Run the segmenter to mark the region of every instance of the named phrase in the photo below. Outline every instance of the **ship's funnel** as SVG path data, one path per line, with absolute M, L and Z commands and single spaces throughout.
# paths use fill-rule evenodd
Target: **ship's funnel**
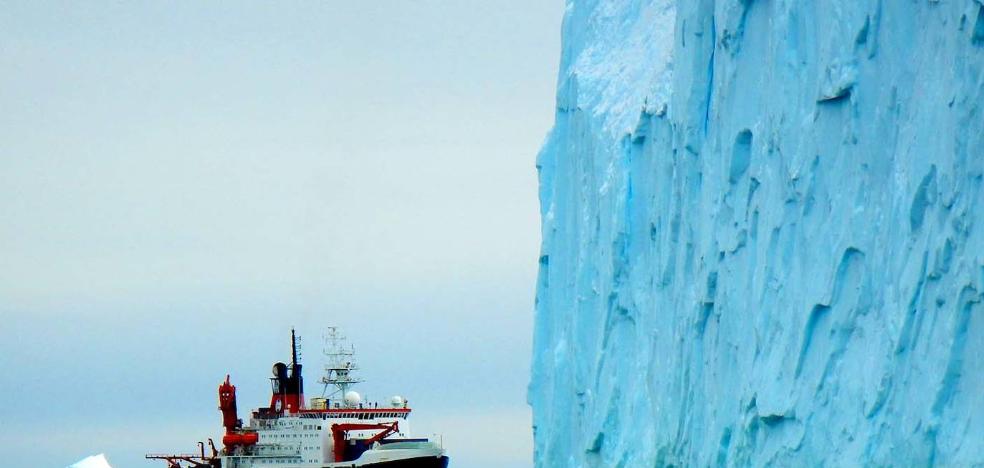
M 292 328 L 291 333 L 291 363 L 289 367 L 281 362 L 276 363 L 273 368 L 274 377 L 271 378 L 272 392 L 270 410 L 279 413 L 285 411 L 296 411 L 304 408 L 302 367 L 299 361 L 297 349 L 297 336 Z

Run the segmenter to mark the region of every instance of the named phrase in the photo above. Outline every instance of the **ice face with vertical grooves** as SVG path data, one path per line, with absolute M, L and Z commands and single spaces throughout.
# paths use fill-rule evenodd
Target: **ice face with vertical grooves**
M 537 467 L 735 466 L 984 465 L 984 37 L 984 4 L 978 0 L 823 0 L 567 0 L 555 125 L 538 157 L 542 228 L 530 401 L 533 409 Z

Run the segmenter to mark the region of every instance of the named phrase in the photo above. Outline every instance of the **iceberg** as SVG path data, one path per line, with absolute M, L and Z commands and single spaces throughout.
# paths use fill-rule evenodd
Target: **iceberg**
M 112 468 L 108 462 L 104 454 L 100 454 L 98 455 L 90 456 L 66 468 Z
M 535 314 L 533 360 L 528 399 L 533 411 L 535 464 L 542 467 L 984 465 L 984 87 L 984 2 L 977 0 L 934 1 L 834 0 L 815 2 L 744 0 L 567 0 L 563 26 L 555 124 L 538 155 L 542 232 Z

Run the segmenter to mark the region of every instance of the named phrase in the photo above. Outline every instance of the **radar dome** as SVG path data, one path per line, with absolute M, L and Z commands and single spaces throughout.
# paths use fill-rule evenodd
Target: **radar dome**
M 391 398 L 391 403 L 394 408 L 399 408 L 403 406 L 405 402 L 404 398 L 402 396 L 396 395 Z
M 362 400 L 361 396 L 358 392 L 354 391 L 347 391 L 344 396 L 344 401 L 346 405 L 351 406 L 355 406 L 359 404 Z

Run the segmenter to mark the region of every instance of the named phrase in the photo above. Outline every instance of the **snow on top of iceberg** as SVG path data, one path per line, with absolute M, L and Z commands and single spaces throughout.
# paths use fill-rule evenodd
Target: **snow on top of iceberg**
M 570 45 L 564 52 L 559 89 L 570 89 L 569 93 L 559 92 L 558 101 L 561 108 L 578 108 L 589 113 L 598 120 L 607 135 L 617 139 L 632 132 L 642 111 L 653 114 L 660 114 L 667 111 L 672 89 L 673 49 L 676 9 L 675 2 L 668 0 L 656 0 L 645 4 L 612 0 L 602 0 L 595 3 L 568 5 L 565 21 L 565 38 Z M 572 35 L 582 36 L 571 40 Z
M 112 468 L 104 454 L 100 454 L 88 457 L 66 468 Z

